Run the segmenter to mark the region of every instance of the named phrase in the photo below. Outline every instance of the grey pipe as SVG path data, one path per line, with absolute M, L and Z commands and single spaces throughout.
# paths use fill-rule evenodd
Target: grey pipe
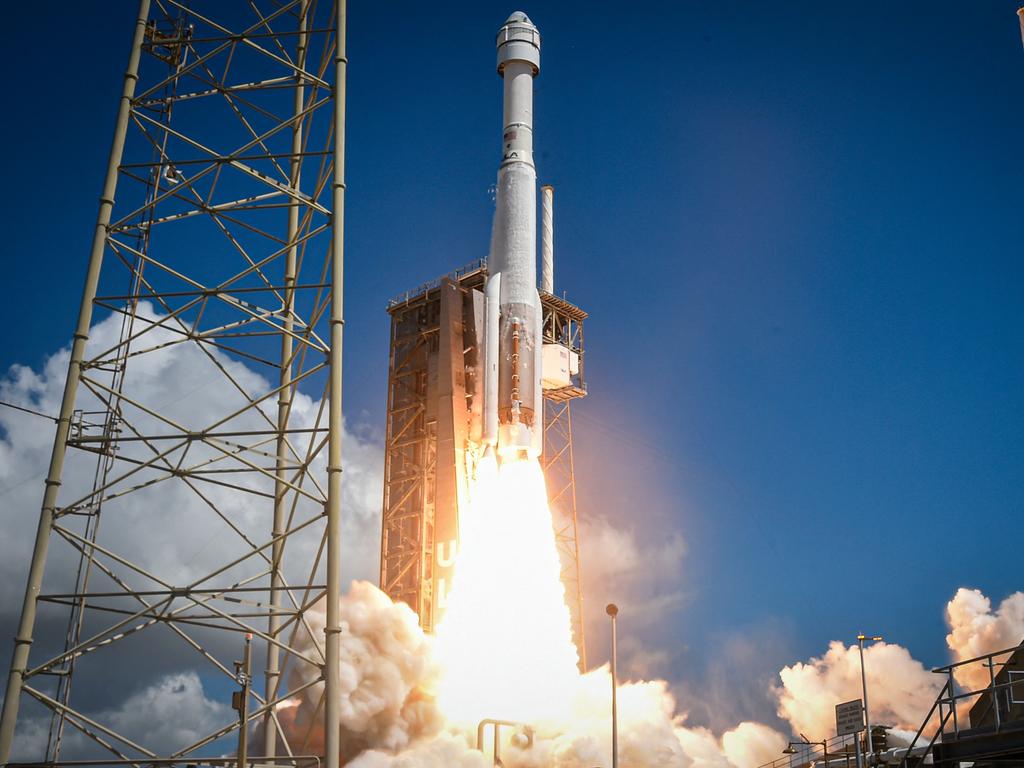
M 347 0 L 337 0 L 334 105 L 334 175 L 332 185 L 331 283 L 329 374 L 329 423 L 327 521 L 326 571 L 325 682 L 325 759 L 327 768 L 337 768 L 340 764 L 340 720 L 341 698 L 340 680 L 341 512 L 342 434 L 342 374 L 344 315 L 344 234 L 346 78 L 347 69 L 346 46 Z
M 271 592 L 269 598 L 268 636 L 276 639 L 281 623 L 280 609 L 284 595 L 283 560 L 288 509 L 285 500 L 288 489 L 287 478 L 290 448 L 286 434 L 292 405 L 293 339 L 295 290 L 297 263 L 297 238 L 299 226 L 299 200 L 293 199 L 288 207 L 287 230 L 288 251 L 285 258 L 284 281 L 283 331 L 281 337 L 279 392 L 278 399 L 274 505 L 272 535 L 274 541 L 271 554 Z M 304 108 L 304 75 L 301 71 L 306 66 L 308 0 L 301 0 L 295 63 L 296 67 L 293 115 L 301 116 Z M 265 694 L 268 702 L 277 698 L 280 680 L 280 648 L 268 642 L 265 672 Z M 303 121 L 299 117 L 292 125 L 290 184 L 297 192 L 300 184 Z M 264 719 L 264 753 L 272 765 L 277 749 L 277 725 L 273 709 L 268 709 Z
M 553 240 L 554 236 L 553 225 L 553 186 L 544 184 L 541 188 L 542 198 L 542 218 L 541 241 L 542 256 L 541 291 L 553 294 Z

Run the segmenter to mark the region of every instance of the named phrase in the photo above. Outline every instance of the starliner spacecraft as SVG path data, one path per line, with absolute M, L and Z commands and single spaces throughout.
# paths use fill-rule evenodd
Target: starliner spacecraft
M 536 172 L 533 159 L 533 79 L 540 71 L 540 33 L 524 12 L 514 12 L 502 26 L 497 37 L 497 71 L 503 78 L 503 153 L 496 186 L 496 204 L 485 289 L 483 441 L 502 461 L 517 457 L 538 457 L 542 449 L 543 432 L 542 351 L 542 312 L 536 277 Z

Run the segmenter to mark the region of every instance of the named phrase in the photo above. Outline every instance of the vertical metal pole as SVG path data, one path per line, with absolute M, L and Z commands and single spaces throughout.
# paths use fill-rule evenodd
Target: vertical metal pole
M 541 188 L 542 196 L 542 234 L 541 238 L 542 248 L 542 267 L 541 290 L 550 294 L 553 293 L 553 239 L 554 235 L 553 222 L 553 186 L 544 184 Z
M 862 679 L 863 698 L 866 732 L 866 743 L 867 751 L 869 756 L 873 754 L 873 747 L 871 725 L 868 704 L 868 697 L 866 681 L 866 675 L 864 663 L 864 645 L 865 635 L 862 634 L 858 636 L 858 641 Z
M 271 590 L 269 601 L 268 636 L 275 639 L 280 631 L 284 584 L 283 571 L 284 536 L 288 511 L 287 506 L 289 449 L 287 435 L 292 399 L 294 305 L 297 262 L 297 242 L 299 223 L 299 202 L 294 198 L 288 208 L 287 239 L 289 246 L 285 260 L 283 307 L 283 325 L 280 356 L 281 364 L 278 401 L 273 536 L 271 567 Z M 300 185 L 303 147 L 301 114 L 304 108 L 304 75 L 300 71 L 306 64 L 308 0 L 301 2 L 296 51 L 296 65 L 293 116 L 290 169 L 290 186 L 297 191 Z M 280 683 L 280 648 L 268 642 L 265 675 L 265 697 L 269 703 L 277 697 Z M 277 747 L 277 728 L 273 708 L 268 708 L 264 718 L 264 755 L 272 765 Z
M 617 731 L 617 619 L 618 608 L 615 604 L 609 604 L 606 608 L 606 612 L 611 618 L 611 666 L 612 688 L 612 768 L 617 768 L 618 764 Z
M 0 766 L 9 761 L 22 689 L 32 643 L 38 598 L 42 584 L 49 541 L 60 488 L 67 443 L 90 325 L 117 182 L 118 168 L 122 158 L 131 107 L 136 85 L 141 51 L 149 10 L 149 0 L 140 0 L 139 9 L 127 66 L 90 254 L 88 266 L 54 440 L 20 620 L 17 631 L 0 723 Z
M 245 640 L 243 659 L 239 666 L 239 680 L 241 687 L 240 698 L 238 710 L 239 714 L 239 730 L 237 754 L 237 768 L 246 768 L 248 761 L 248 699 L 251 683 L 251 646 L 252 634 L 246 633 Z
M 582 567 L 580 550 L 576 492 L 575 488 L 574 449 L 570 404 L 568 401 L 565 405 L 565 415 L 568 438 L 568 455 L 571 490 L 573 541 L 575 561 L 576 595 L 579 642 L 579 655 L 581 672 L 587 672 L 587 663 L 585 629 L 583 615 L 583 604 Z
M 947 672 L 948 676 L 949 704 L 952 714 L 954 729 L 954 733 L 959 737 L 957 705 L 952 667 Z
M 325 668 L 325 748 L 326 768 L 339 768 L 340 762 L 340 614 L 341 475 L 342 469 L 342 377 L 344 257 L 345 90 L 347 69 L 346 48 L 347 0 L 337 0 L 334 100 L 334 176 L 332 186 L 331 288 L 329 373 L 329 437 L 327 519 L 327 555 Z
M 984 666 L 988 667 L 990 674 L 990 686 L 991 690 L 992 704 L 994 711 L 997 732 L 1001 729 L 1001 721 L 1000 702 L 996 687 L 995 675 L 994 671 L 995 667 L 994 657 L 990 657 L 988 661 Z
M 861 740 L 858 734 L 854 733 L 854 738 L 855 754 L 856 768 L 863 768 L 864 761 L 863 760 L 863 756 L 861 748 Z

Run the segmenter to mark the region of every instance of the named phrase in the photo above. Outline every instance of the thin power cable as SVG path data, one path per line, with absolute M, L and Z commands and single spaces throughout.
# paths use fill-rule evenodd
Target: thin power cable
M 51 421 L 58 424 L 59 419 L 50 415 L 5 401 L 0 401 L 0 405 L 4 406 L 40 417 Z

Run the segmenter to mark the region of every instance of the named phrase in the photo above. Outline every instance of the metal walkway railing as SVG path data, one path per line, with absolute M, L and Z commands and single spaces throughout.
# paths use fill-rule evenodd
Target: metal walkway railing
M 1024 649 L 1023 641 L 1020 645 L 935 668 L 931 672 L 943 675 L 945 679 L 934 702 L 908 746 L 893 748 L 863 756 L 864 765 L 873 766 L 882 763 L 900 768 L 915 768 L 934 761 L 936 745 L 957 741 L 963 735 L 979 733 L 978 724 L 984 722 L 982 732 L 998 734 L 1006 728 L 1011 707 L 1024 701 L 1024 681 L 1008 675 L 1000 682 L 998 671 L 1014 653 Z M 858 765 L 857 740 L 861 733 L 838 736 L 824 741 L 792 744 L 797 748 L 793 753 L 764 764 L 757 768 L 853 768 Z M 955 670 L 978 663 L 988 669 L 988 684 L 983 688 L 965 691 L 955 680 Z M 987 703 L 965 727 L 963 720 L 973 702 L 982 700 L 986 695 Z M 1014 690 L 1022 695 L 1015 697 Z
M 850 733 L 815 742 L 806 741 L 803 743 L 793 742 L 794 752 L 762 765 L 757 768 L 810 768 L 815 765 L 831 768 L 858 768 L 857 740 L 861 733 Z
M 976 657 L 933 669 L 933 673 L 945 675 L 946 679 L 928 713 L 899 763 L 900 768 L 912 768 L 923 763 L 928 756 L 933 756 L 936 744 L 959 739 L 963 730 L 960 720 L 970 701 L 988 695 L 988 705 L 978 716 L 979 721 L 992 715 L 996 734 L 1003 729 L 1005 716 L 1012 700 L 1011 686 L 1024 684 L 1014 681 L 1008 676 L 1004 682 L 997 683 L 997 667 L 1005 665 L 1010 656 L 1024 647 L 1023 641 L 1020 645 Z M 965 666 L 979 663 L 986 667 L 989 673 L 989 684 L 982 689 L 958 692 L 953 671 Z M 931 735 L 922 752 L 918 746 L 930 731 Z M 952 722 L 952 733 L 946 732 L 946 724 Z

